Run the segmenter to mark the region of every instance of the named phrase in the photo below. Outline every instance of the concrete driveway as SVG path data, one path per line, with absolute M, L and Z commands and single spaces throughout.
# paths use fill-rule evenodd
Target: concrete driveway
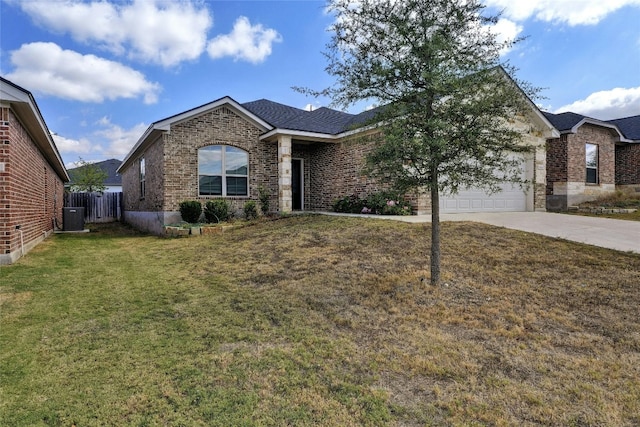
M 441 221 L 472 221 L 549 236 L 621 251 L 631 251 L 640 254 L 640 221 L 629 221 L 604 218 L 542 212 L 504 212 L 496 213 L 442 214 Z M 404 218 L 415 218 L 415 222 L 431 222 L 430 216 L 416 216 Z
M 468 221 L 477 222 L 544 235 L 616 250 L 640 253 L 640 221 L 631 221 L 544 212 L 501 212 L 497 213 L 475 213 L 441 214 L 441 221 Z M 325 212 L 329 215 L 343 215 L 395 220 L 414 223 L 420 223 L 431 222 L 431 215 L 403 216 L 390 216 L 350 214 L 339 214 Z

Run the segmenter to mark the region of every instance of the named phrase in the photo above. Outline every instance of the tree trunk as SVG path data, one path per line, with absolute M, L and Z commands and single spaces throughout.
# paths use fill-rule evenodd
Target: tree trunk
M 431 190 L 431 209 L 432 213 L 431 236 L 431 278 L 430 283 L 434 286 L 438 286 L 440 279 L 440 216 L 439 195 L 439 191 L 437 183 L 438 175 L 437 177 L 437 172 L 432 173 L 433 183 Z

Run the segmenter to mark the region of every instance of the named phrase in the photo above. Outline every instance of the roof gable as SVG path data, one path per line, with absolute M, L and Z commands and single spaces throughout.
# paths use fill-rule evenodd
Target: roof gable
M 635 142 L 640 142 L 640 115 L 633 116 L 614 120 L 610 120 L 607 122 L 616 125 L 625 137 L 626 138 Z
M 162 130 L 169 130 L 171 125 L 188 120 L 220 107 L 225 106 L 229 107 L 244 118 L 250 120 L 263 129 L 270 129 L 272 126 L 262 118 L 248 110 L 230 97 L 227 96 L 211 102 L 155 122 L 151 125 L 155 128 Z
M 581 115 L 576 113 L 568 112 L 558 114 L 554 114 L 549 112 L 543 112 L 543 114 L 559 132 L 569 131 L 587 116 Z
M 585 124 L 589 124 L 610 129 L 614 133 L 618 136 L 618 140 L 624 142 L 632 142 L 613 121 L 604 121 L 571 112 L 567 112 L 556 114 L 545 112 L 543 113 L 555 127 L 559 130 L 561 134 L 572 133 L 577 133 L 580 127 Z
M 65 182 L 69 181 L 69 177 L 61 157 L 49 130 L 33 96 L 29 91 L 4 78 L 0 77 L 0 102 L 7 103 L 20 119 L 25 127 L 29 130 L 35 143 L 47 161 L 59 177 Z
M 170 131 L 171 126 L 188 120 L 224 106 L 229 108 L 243 118 L 252 122 L 257 126 L 265 131 L 274 128 L 269 123 L 231 98 L 226 96 L 216 100 L 152 123 L 138 140 L 134 146 L 125 157 L 117 171 L 119 174 L 127 167 L 137 152 L 144 146 L 155 140 L 164 132 Z

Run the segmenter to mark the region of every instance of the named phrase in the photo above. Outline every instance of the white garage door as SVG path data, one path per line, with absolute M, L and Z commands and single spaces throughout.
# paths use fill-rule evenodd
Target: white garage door
M 484 190 L 472 188 L 467 190 L 461 190 L 457 195 L 441 195 L 440 200 L 440 212 L 445 213 L 486 212 L 500 212 L 523 211 L 527 211 L 527 189 L 508 183 L 500 185 L 501 191 L 493 194 L 487 194 Z M 525 176 L 526 162 L 522 159 L 521 167 L 523 179 Z
M 464 190 L 453 196 L 440 196 L 440 213 L 486 212 L 526 211 L 526 192 L 517 185 L 503 184 L 502 191 L 490 195 L 479 189 L 474 189 Z

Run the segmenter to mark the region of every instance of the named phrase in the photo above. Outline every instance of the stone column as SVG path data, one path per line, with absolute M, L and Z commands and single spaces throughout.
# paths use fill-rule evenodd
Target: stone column
M 292 162 L 291 158 L 292 152 L 292 143 L 291 136 L 285 135 L 278 135 L 278 177 L 279 199 L 279 209 L 281 213 L 290 212 L 292 211 Z

